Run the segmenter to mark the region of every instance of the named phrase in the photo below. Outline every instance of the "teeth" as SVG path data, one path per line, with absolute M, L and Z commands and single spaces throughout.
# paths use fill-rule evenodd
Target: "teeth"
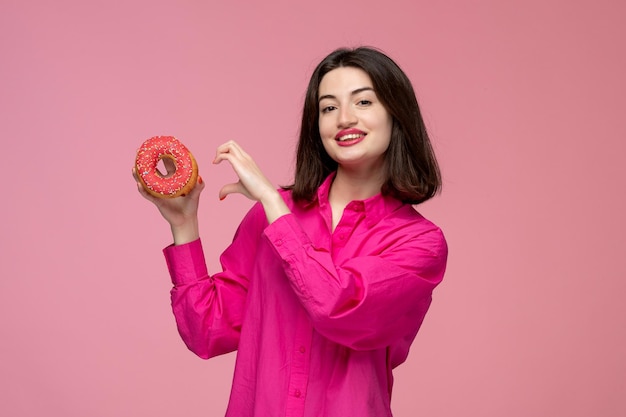
M 363 136 L 363 134 L 350 134 L 343 136 L 338 139 L 340 141 L 345 141 L 359 138 Z

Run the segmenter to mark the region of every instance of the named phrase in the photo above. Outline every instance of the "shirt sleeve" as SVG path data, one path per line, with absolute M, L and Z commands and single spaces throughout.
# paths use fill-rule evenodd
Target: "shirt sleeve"
M 202 245 L 201 239 L 186 244 L 175 246 L 171 245 L 163 250 L 172 281 L 174 285 L 171 291 L 172 307 L 179 333 L 188 348 L 200 357 L 205 359 L 236 350 L 238 346 L 248 288 L 249 267 L 253 262 L 246 262 L 241 258 L 248 256 L 255 257 L 256 243 L 262 229 L 258 221 L 257 209 L 253 209 L 246 216 L 239 227 L 231 244 L 221 255 L 220 260 L 222 271 L 209 276 Z
M 280 218 L 266 228 L 264 234 L 283 261 L 285 271 L 292 287 L 307 312 L 316 330 L 331 340 L 356 350 L 378 349 L 391 346 L 403 340 L 409 343 L 413 340 L 430 305 L 433 289 L 442 281 L 447 259 L 447 246 L 441 230 L 434 226 L 388 246 L 380 253 L 354 257 L 339 265 L 335 264 L 328 250 L 315 247 L 295 217 L 290 214 Z M 403 230 L 404 237 L 411 230 Z

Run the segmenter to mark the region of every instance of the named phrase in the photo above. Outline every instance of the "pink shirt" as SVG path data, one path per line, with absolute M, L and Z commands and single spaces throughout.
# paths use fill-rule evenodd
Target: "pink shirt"
M 257 203 L 244 218 L 231 244 L 221 256 L 222 272 L 209 276 L 200 240 L 183 245 L 167 247 L 164 251 L 174 286 L 171 293 L 173 310 L 181 336 L 190 350 L 205 359 L 238 349 L 231 397 L 226 415 L 234 417 L 303 417 L 391 416 L 392 369 L 405 361 L 412 343 L 430 305 L 432 291 L 443 278 L 447 256 L 447 246 L 441 230 L 416 212 L 412 206 L 381 195 L 348 204 L 336 229 L 331 233 L 331 209 L 327 198 L 332 176 L 319 188 L 317 201 L 307 205 L 295 205 L 286 191 L 281 193 L 292 212 L 268 225 L 262 206 Z

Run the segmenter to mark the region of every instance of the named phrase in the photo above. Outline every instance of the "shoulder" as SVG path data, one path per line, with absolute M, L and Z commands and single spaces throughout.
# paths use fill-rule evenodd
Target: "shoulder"
M 288 189 L 278 189 L 279 194 L 281 195 L 287 206 L 291 212 L 297 215 L 307 211 L 313 207 L 319 206 L 315 203 L 298 202 L 294 201 L 292 193 L 292 190 Z
M 445 236 L 441 228 L 433 222 L 422 215 L 414 206 L 408 204 L 404 204 L 384 219 L 383 226 L 389 228 L 399 235 L 402 235 L 404 241 L 411 245 L 416 245 L 423 249 L 438 257 L 447 257 L 448 248 Z
M 290 207 L 290 209 L 293 204 L 292 190 L 290 189 L 286 189 L 280 188 L 277 190 L 282 197 L 285 201 L 285 203 Z

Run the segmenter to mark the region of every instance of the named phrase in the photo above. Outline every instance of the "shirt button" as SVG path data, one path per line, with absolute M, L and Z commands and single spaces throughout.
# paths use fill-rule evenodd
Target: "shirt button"
M 306 349 L 304 346 L 300 346 L 299 351 L 301 353 L 305 353 Z
M 281 239 L 278 239 L 276 242 L 276 246 L 282 246 L 283 242 Z
M 299 398 L 301 395 L 301 391 L 298 389 L 297 388 L 294 392 L 294 396 L 297 398 Z
M 344 240 L 345 236 L 344 234 L 340 234 L 339 237 L 340 240 Z

